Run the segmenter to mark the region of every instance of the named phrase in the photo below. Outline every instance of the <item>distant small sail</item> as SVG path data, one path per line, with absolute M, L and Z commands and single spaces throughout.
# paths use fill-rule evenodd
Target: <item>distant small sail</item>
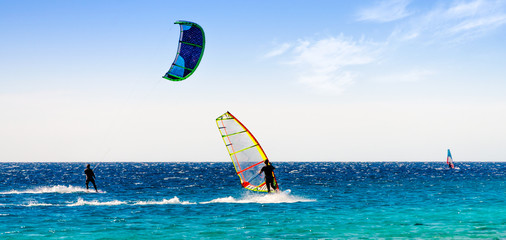
M 264 165 L 264 161 L 268 158 L 259 143 L 249 130 L 236 118 L 229 112 L 227 112 L 218 117 L 216 121 L 220 133 L 234 165 L 237 175 L 240 179 L 242 187 L 252 191 L 267 192 L 267 189 L 264 177 L 264 173 L 258 174 Z M 274 175 L 274 183 L 276 187 L 276 190 L 280 188 Z
M 448 149 L 447 159 L 447 163 L 450 168 L 452 169 L 456 168 L 454 166 L 454 164 L 450 151 L 450 149 Z
M 175 81 L 182 81 L 192 75 L 197 68 L 203 56 L 205 45 L 205 35 L 201 26 L 196 23 L 185 21 L 176 21 L 175 24 L 180 24 L 180 37 L 177 55 L 168 72 L 163 77 L 168 80 Z

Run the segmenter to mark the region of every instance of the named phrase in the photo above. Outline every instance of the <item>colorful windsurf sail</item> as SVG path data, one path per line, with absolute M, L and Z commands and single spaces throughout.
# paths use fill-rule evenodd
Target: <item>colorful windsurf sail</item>
M 237 175 L 240 179 L 242 187 L 252 191 L 267 192 L 264 173 L 258 174 L 264 165 L 264 161 L 268 158 L 259 143 L 249 130 L 236 118 L 229 112 L 227 112 L 217 118 L 216 122 L 222 138 L 228 151 L 234 165 Z M 274 175 L 274 182 L 277 191 L 280 188 Z
M 175 24 L 180 24 L 180 36 L 178 49 L 176 57 L 169 70 L 163 77 L 166 79 L 173 81 L 182 81 L 192 75 L 197 68 L 203 56 L 205 44 L 205 36 L 202 27 L 195 23 L 187 21 L 176 21 Z
M 447 163 L 450 168 L 452 169 L 454 168 L 454 164 L 450 151 L 450 149 L 448 149 L 447 159 Z

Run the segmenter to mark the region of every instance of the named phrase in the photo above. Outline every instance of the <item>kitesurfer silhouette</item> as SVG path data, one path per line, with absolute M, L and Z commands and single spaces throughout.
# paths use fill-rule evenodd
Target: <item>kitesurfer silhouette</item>
M 95 176 L 93 171 L 90 167 L 90 164 L 87 164 L 86 169 L 85 168 L 84 172 L 86 176 L 86 189 L 89 189 L 88 185 L 90 181 L 92 183 L 97 193 L 98 191 L 95 182 Z

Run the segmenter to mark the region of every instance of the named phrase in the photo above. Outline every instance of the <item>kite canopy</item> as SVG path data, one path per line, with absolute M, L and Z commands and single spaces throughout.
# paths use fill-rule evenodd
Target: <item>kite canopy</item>
M 267 192 L 267 188 L 265 182 L 265 176 L 263 172 L 260 175 L 259 172 L 262 168 L 267 157 L 259 143 L 249 130 L 236 118 L 229 112 L 227 112 L 218 117 L 216 120 L 217 125 L 235 168 L 237 174 L 240 179 L 242 187 L 252 191 Z M 277 190 L 279 188 L 276 179 L 274 175 L 274 182 Z
M 205 36 L 202 27 L 195 23 L 187 21 L 181 21 L 181 20 L 174 23 L 180 25 L 180 37 L 177 55 L 168 72 L 163 77 L 166 79 L 173 81 L 181 81 L 189 77 L 195 71 L 199 64 L 203 55 L 205 44 Z

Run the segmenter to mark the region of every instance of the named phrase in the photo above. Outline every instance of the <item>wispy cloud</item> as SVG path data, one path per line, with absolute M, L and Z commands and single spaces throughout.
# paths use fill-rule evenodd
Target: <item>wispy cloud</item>
M 278 56 L 283 54 L 289 49 L 292 47 L 292 44 L 287 43 L 283 43 L 276 48 L 272 50 L 266 54 L 265 53 L 265 57 L 269 58 L 272 57 Z
M 479 10 L 485 7 L 486 9 L 487 4 L 485 1 L 481 0 L 473 0 L 475 1 L 465 2 L 457 2 L 452 5 L 447 11 L 448 15 L 452 15 L 456 17 L 469 16 L 477 14 Z
M 474 19 L 470 19 L 459 23 L 449 29 L 449 33 L 455 34 L 464 33 L 469 33 L 469 32 L 478 34 L 488 30 L 496 28 L 506 23 L 506 14 L 498 15 L 486 16 Z
M 444 5 L 440 5 L 426 12 L 411 16 L 407 21 L 399 25 L 392 35 L 392 38 L 403 41 L 408 40 L 419 39 L 424 41 L 435 42 L 445 41 L 448 42 L 461 42 L 479 37 L 506 24 L 506 2 L 502 1 L 472 0 L 474 1 L 459 1 Z
M 314 40 L 300 40 L 296 42 L 279 44 L 276 48 L 265 55 L 266 57 L 284 59 L 283 64 L 290 66 L 297 81 L 321 92 L 339 94 L 346 90 L 349 86 L 365 78 L 382 82 L 420 82 L 436 76 L 438 71 L 432 67 L 424 66 L 423 60 L 414 59 L 411 63 L 390 62 L 398 53 L 399 49 L 412 49 L 402 46 L 407 42 L 416 41 L 415 47 L 421 44 L 445 44 L 463 41 L 482 36 L 487 33 L 506 24 L 506 1 L 480 0 L 445 2 L 440 2 L 424 11 L 413 6 L 413 13 L 405 9 L 411 3 L 406 0 L 394 0 L 382 2 L 375 6 L 361 11 L 359 20 L 366 21 L 386 22 L 403 19 L 404 20 L 395 22 L 395 28 L 388 39 L 376 41 L 355 40 L 351 37 L 335 36 Z M 392 64 L 401 64 L 402 68 L 389 66 Z M 382 64 L 383 68 L 376 68 Z
M 290 59 L 284 63 L 293 67 L 293 71 L 296 75 L 299 82 L 307 85 L 319 91 L 336 94 L 341 93 L 348 85 L 353 84 L 358 74 L 349 68 L 358 65 L 365 65 L 374 62 L 377 49 L 373 46 L 376 44 L 363 41 L 355 41 L 341 37 L 331 37 L 315 41 L 307 40 L 301 40 L 293 44 L 281 44 L 278 48 L 283 49 L 285 59 Z M 278 51 L 273 51 L 267 56 L 278 56 L 271 53 Z M 286 50 L 286 46 L 292 46 Z
M 381 1 L 376 5 L 372 7 L 360 10 L 358 13 L 358 20 L 361 21 L 388 22 L 398 20 L 406 17 L 411 14 L 406 8 L 410 1 L 408 0 L 390 0 L 388 1 Z

